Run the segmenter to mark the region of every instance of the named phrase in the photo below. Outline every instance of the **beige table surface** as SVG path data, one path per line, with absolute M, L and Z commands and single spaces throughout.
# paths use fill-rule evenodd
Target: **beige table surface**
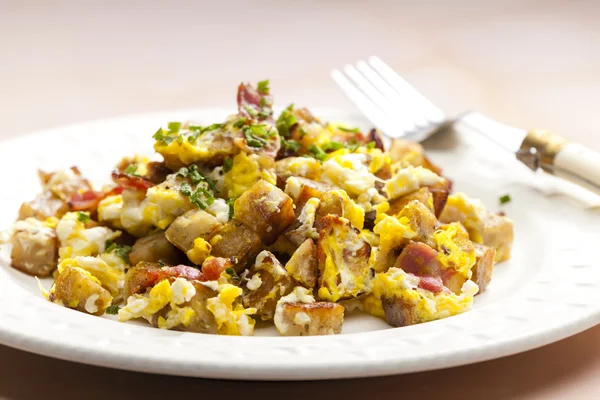
M 90 119 L 157 110 L 233 104 L 237 82 L 270 78 L 277 102 L 342 107 L 352 107 L 329 79 L 328 69 L 371 54 L 378 54 L 449 113 L 475 108 L 519 127 L 548 127 L 600 151 L 600 3 L 592 1 L 441 1 L 402 2 L 358 1 L 307 1 L 164 2 L 0 1 L 0 140 L 38 129 Z M 335 393 L 336 398 L 364 397 L 395 398 L 409 393 L 427 398 L 600 398 L 600 326 L 555 344 L 512 357 L 454 369 L 378 379 L 304 383 L 262 383 L 226 382 L 147 375 L 86 366 L 50 359 L 0 346 L 0 397 L 19 399 L 56 398 L 162 398 L 166 395 L 244 395 L 255 392 L 275 396 L 307 397 Z

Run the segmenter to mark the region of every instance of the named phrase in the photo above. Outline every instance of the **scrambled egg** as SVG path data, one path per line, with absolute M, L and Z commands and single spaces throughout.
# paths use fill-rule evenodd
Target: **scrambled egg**
M 384 271 L 395 261 L 390 258 L 396 249 L 406 244 L 411 239 L 418 234 L 411 228 L 409 219 L 405 216 L 399 218 L 386 215 L 374 226 L 373 232 L 379 236 L 379 243 L 376 262 L 372 263 L 376 272 Z
M 223 284 L 218 287 L 219 295 L 207 300 L 207 307 L 214 315 L 217 325 L 217 333 L 227 335 L 236 335 L 249 336 L 253 335 L 255 321 L 249 315 L 256 314 L 256 309 L 252 308 L 244 308 L 239 302 L 234 305 L 236 301 L 242 294 L 242 289 L 236 286 L 229 284 Z
M 414 191 L 423 186 L 431 186 L 445 181 L 442 178 L 433 172 L 420 166 L 416 167 L 408 166 L 397 171 L 391 179 L 386 182 L 385 187 L 385 191 L 388 196 L 389 200 L 391 200 Z
M 372 295 L 367 297 L 364 301 L 364 310 L 380 318 L 385 315 L 381 302 L 382 298 L 401 300 L 410 316 L 411 323 L 421 323 L 443 318 L 458 314 L 468 310 L 472 306 L 473 296 L 478 292 L 478 287 L 474 282 L 469 280 L 464 283 L 460 294 L 448 293 L 443 292 L 435 293 L 422 289 L 418 287 L 419 278 L 409 274 L 398 268 L 391 268 L 385 273 L 376 274 L 373 284 Z
M 144 220 L 153 222 L 152 224 L 161 229 L 166 229 L 174 219 L 194 207 L 186 196 L 180 193 L 179 189 L 174 189 L 165 184 L 161 184 L 148 189 L 145 197 L 142 214 Z
M 271 158 L 253 154 L 240 153 L 233 158 L 232 168 L 224 175 L 223 190 L 223 195 L 227 198 L 238 197 L 250 188 L 254 184 L 262 179 L 274 185 L 275 185 L 277 180 L 275 172 L 275 166 L 274 162 Z
M 192 299 L 196 293 L 196 289 L 192 283 L 182 278 L 177 278 L 170 284 L 168 280 L 164 280 L 156 285 L 146 294 L 136 294 L 128 298 L 126 306 L 119 310 L 118 317 L 121 322 L 137 318 L 143 318 L 151 321 L 153 316 L 167 305 L 172 306 L 166 317 L 159 316 L 157 322 L 159 328 L 166 329 L 172 328 L 180 324 L 187 327 L 197 313 L 191 307 L 183 305 Z
M 444 211 L 440 217 L 440 221 L 445 222 L 461 222 L 469 233 L 472 240 L 478 243 L 483 243 L 483 234 L 487 212 L 485 207 L 481 201 L 477 199 L 471 199 L 463 193 L 456 193 L 449 196 Z
M 208 242 L 201 237 L 199 237 L 194 240 L 194 244 L 193 248 L 187 251 L 186 254 L 191 261 L 200 266 L 203 262 L 210 254 L 212 247 Z
M 460 274 L 467 278 L 471 278 L 471 270 L 476 261 L 475 248 L 470 240 L 467 232 L 460 223 L 452 223 L 441 227 L 435 232 L 433 236 L 438 252 L 437 259 L 443 268 L 456 270 Z
M 60 261 L 78 256 L 93 256 L 103 253 L 105 249 L 105 244 L 107 240 L 113 240 L 121 235 L 121 231 L 113 231 L 105 227 L 95 227 L 86 229 L 84 223 L 79 220 L 79 213 L 75 212 L 69 212 L 64 215 L 58 223 L 56 227 L 56 232 L 60 242 L 59 255 Z
M 123 229 L 121 222 L 121 216 L 123 208 L 123 196 L 119 194 L 119 195 L 108 196 L 99 202 L 97 211 L 99 221 L 108 223 L 117 228 Z
M 346 191 L 348 195 L 355 198 L 374 187 L 376 177 L 369 171 L 369 167 L 366 164 L 368 160 L 367 155 L 359 153 L 349 153 L 346 149 L 341 149 L 329 155 L 327 160 L 322 165 L 323 170 L 322 181 L 338 187 Z
M 206 211 L 215 217 L 220 223 L 224 224 L 229 221 L 229 211 L 230 213 L 229 207 L 226 201 L 222 199 L 216 198 L 212 204 L 204 210 Z

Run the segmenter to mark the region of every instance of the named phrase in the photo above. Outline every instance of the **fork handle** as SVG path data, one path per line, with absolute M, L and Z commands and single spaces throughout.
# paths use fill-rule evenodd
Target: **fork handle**
M 542 169 L 559 177 L 568 180 L 593 192 L 600 195 L 600 153 L 576 143 L 572 143 L 560 136 L 549 131 L 543 130 L 529 131 L 521 147 L 521 151 L 530 151 L 535 148 L 536 154 L 536 159 Z

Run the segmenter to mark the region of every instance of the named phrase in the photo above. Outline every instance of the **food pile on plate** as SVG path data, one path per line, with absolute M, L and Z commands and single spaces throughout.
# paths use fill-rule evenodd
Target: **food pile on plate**
M 252 335 L 256 321 L 272 321 L 281 335 L 320 335 L 341 333 L 345 311 L 358 310 L 382 318 L 396 328 L 451 316 L 469 310 L 475 295 L 484 291 L 491 280 L 494 263 L 509 259 L 514 232 L 510 218 L 487 211 L 480 201 L 452 191 L 452 182 L 427 158 L 421 145 L 396 139 L 386 152 L 376 129 L 366 133 L 339 123 L 323 123 L 304 108 L 289 106 L 276 116 L 267 80 L 255 86 L 240 84 L 237 95 L 238 113 L 209 126 L 190 122 L 172 122 L 154 133 L 155 149 L 164 161 L 157 162 L 138 155 L 122 159 L 112 173 L 113 183 L 97 191 L 77 168 L 40 174 L 43 190 L 35 199 L 22 204 L 18 220 L 9 231 L 13 267 L 34 276 L 55 278 L 49 292 L 40 286 L 48 301 L 92 315 L 117 314 L 119 320 L 144 319 L 157 328 L 228 335 Z

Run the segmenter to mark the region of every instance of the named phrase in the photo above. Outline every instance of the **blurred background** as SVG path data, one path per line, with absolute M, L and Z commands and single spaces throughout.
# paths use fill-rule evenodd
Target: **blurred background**
M 279 1 L 275 0 L 235 1 L 32 1 L 0 0 L 0 107 L 3 127 L 0 139 L 28 131 L 79 121 L 146 111 L 206 106 L 233 106 L 236 86 L 242 80 L 270 79 L 276 102 L 349 108 L 353 107 L 330 80 L 328 70 L 370 55 L 378 55 L 450 114 L 475 108 L 508 123 L 527 128 L 544 126 L 599 149 L 600 143 L 592 138 L 600 132 L 600 25 L 600 1 L 521 0 L 488 2 L 473 0 L 443 1 L 383 1 L 329 0 Z

